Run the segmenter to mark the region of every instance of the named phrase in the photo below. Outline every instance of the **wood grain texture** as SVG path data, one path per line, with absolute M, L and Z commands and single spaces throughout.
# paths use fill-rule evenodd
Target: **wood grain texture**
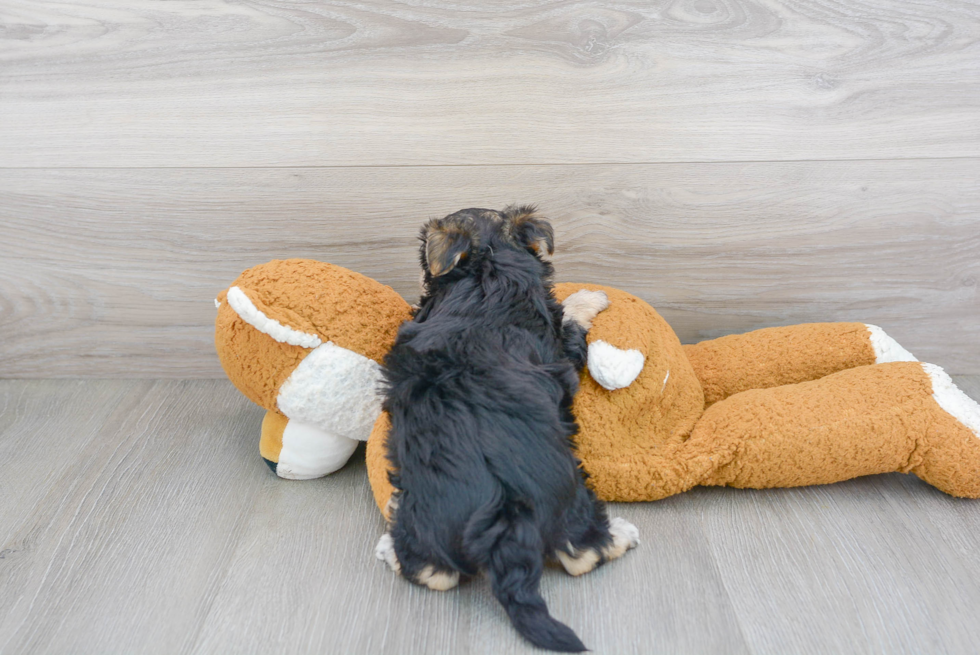
M 201 2 L 3 0 L 0 39 L 0 166 L 246 166 L 560 163 L 974 157 L 980 153 L 980 6 L 951 0 L 833 2 L 829 0 L 589 0 L 488 3 L 475 0 L 394 3 L 383 0 Z
M 132 393 L 127 385 L 102 385 L 82 380 L 71 382 L 18 384 L 11 383 L 0 396 L 0 458 L 3 464 L 0 480 L 0 496 L 9 501 L 0 503 L 0 543 L 11 544 L 14 530 L 34 509 L 88 450 L 116 409 Z M 0 558 L 9 560 L 15 558 L 20 551 L 18 546 L 3 547 Z
M 255 425 L 262 414 L 225 382 L 155 382 L 91 381 L 86 394 L 74 393 L 70 399 L 40 411 L 63 423 L 103 421 L 96 434 L 79 453 L 75 430 L 27 433 L 5 429 L 0 442 L 13 451 L 40 442 L 45 449 L 75 453 L 74 463 L 59 470 L 41 459 L 33 470 L 38 480 L 57 473 L 57 482 L 43 486 L 44 494 L 34 500 L 33 479 L 12 469 L 17 460 L 3 460 L 1 478 L 13 477 L 14 488 L 0 500 L 3 514 L 20 508 L 23 518 L 4 528 L 3 557 L 0 566 L 0 653 L 186 652 L 195 638 L 224 573 L 256 494 L 260 491 L 264 464 L 253 456 Z M 63 387 L 74 388 L 80 383 L 7 381 L 0 385 L 0 397 L 12 402 L 42 398 Z M 36 412 L 36 402 L 12 407 L 8 401 L 3 411 Z M 111 410 L 102 404 L 107 394 L 122 397 Z
M 921 510 L 913 497 L 942 494 L 923 483 L 896 474 L 852 480 L 838 485 L 715 497 L 703 494 L 705 530 L 712 535 L 711 546 L 746 639 L 754 653 L 776 654 L 790 652 L 967 653 L 975 650 L 980 631 L 974 621 L 965 626 L 959 608 L 976 607 L 980 600 L 976 554 L 963 556 L 942 535 L 948 524 Z M 960 505 L 963 501 L 944 497 L 940 502 L 947 507 Z M 977 504 L 973 500 L 966 513 L 977 517 Z
M 293 482 L 273 478 L 256 453 L 261 413 L 224 381 L 32 381 L 0 380 L 0 589 L 0 654 L 140 652 L 148 655 L 202 653 L 500 654 L 537 653 L 519 640 L 482 579 L 447 593 L 425 591 L 391 574 L 371 553 L 383 526 L 369 491 L 361 452 L 339 473 L 317 481 Z M 595 653 L 763 654 L 848 652 L 973 653 L 980 634 L 974 611 L 980 601 L 980 502 L 951 498 L 910 477 L 895 473 L 821 487 L 762 491 L 702 488 L 663 501 L 610 507 L 640 527 L 642 544 L 624 558 L 578 580 L 549 568 L 541 588 L 554 614 L 574 627 Z M 980 376 L 954 378 L 963 389 L 980 399 Z M 33 477 L 18 471 L 33 460 Z
M 389 284 L 411 301 L 417 298 L 417 230 L 424 220 L 467 206 L 499 207 L 510 202 L 537 201 L 556 227 L 558 280 L 603 283 L 629 291 L 652 303 L 686 343 L 767 326 L 819 321 L 862 321 L 880 325 L 917 356 L 960 374 L 980 371 L 980 159 L 928 161 L 305 169 L 10 170 L 0 176 L 0 377 L 101 376 L 222 377 L 213 348 L 213 297 L 247 267 L 275 258 L 308 257 L 342 265 Z

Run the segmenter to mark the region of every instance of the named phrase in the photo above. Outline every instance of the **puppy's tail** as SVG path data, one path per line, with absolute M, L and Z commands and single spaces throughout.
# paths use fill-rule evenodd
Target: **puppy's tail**
M 479 511 L 471 520 L 467 530 L 467 550 L 484 553 L 493 592 L 506 611 L 513 625 L 522 636 L 537 647 L 562 652 L 580 652 L 588 650 L 571 629 L 550 616 L 545 602 L 539 592 L 539 584 L 543 569 L 543 545 L 540 533 L 528 509 L 523 507 L 497 509 L 495 518 Z

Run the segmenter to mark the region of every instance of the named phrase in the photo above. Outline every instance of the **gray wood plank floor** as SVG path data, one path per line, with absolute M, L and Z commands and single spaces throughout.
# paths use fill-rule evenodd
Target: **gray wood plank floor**
M 256 434 L 262 414 L 225 381 L 4 380 L 0 390 L 0 653 L 515 653 L 532 652 L 516 636 L 482 580 L 447 593 L 427 592 L 394 576 L 372 557 L 372 548 L 382 530 L 382 519 L 371 501 L 361 453 L 336 475 L 311 482 L 288 482 L 274 478 L 257 456 Z M 867 477 L 830 486 L 768 491 L 700 489 L 656 503 L 613 506 L 613 511 L 639 525 L 643 543 L 630 555 L 579 580 L 548 570 L 542 588 L 554 614 L 571 625 L 596 653 L 974 653 L 980 638 L 980 501 L 955 500 L 906 475 Z M 955 379 L 973 398 L 980 398 L 980 375 Z

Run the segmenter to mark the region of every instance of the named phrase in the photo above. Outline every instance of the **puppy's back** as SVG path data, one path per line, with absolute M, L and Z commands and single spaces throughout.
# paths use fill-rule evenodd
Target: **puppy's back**
M 497 494 L 533 502 L 542 521 L 548 521 L 575 492 L 577 471 L 567 437 L 575 427 L 564 421 L 560 406 L 565 393 L 549 366 L 571 366 L 543 363 L 539 344 L 521 336 L 519 329 L 496 330 L 477 326 L 461 327 L 457 322 L 428 321 L 402 335 L 386 361 L 386 374 L 389 387 L 387 407 L 393 425 L 387 441 L 395 468 L 404 479 L 402 486 L 422 498 L 417 502 L 438 505 L 439 510 L 467 517 Z M 439 497 L 450 489 L 456 489 L 450 503 Z M 456 523 L 450 515 L 431 518 Z

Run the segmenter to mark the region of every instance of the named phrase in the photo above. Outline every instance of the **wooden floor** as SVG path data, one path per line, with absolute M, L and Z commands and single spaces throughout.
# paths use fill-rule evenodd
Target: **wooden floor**
M 420 589 L 391 574 L 371 553 L 384 525 L 370 497 L 361 453 L 339 473 L 317 481 L 291 482 L 275 478 L 258 457 L 256 435 L 262 413 L 225 381 L 6 380 L 0 388 L 0 654 L 37 653 L 368 653 L 528 653 L 481 579 L 444 594 Z M 578 580 L 549 569 L 542 588 L 553 614 L 570 624 L 596 653 L 975 653 L 980 639 L 980 502 L 950 498 L 910 476 L 893 474 L 820 487 L 765 491 L 702 488 L 656 503 L 613 506 L 612 510 L 639 526 L 643 543 L 626 557 Z M 975 398 L 980 398 L 980 375 L 955 380 Z

